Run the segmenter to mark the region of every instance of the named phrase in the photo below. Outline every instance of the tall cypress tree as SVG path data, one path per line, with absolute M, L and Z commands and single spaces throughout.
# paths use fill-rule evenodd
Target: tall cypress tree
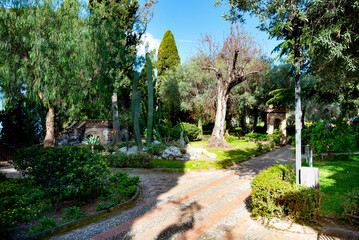
M 171 69 L 177 65 L 180 64 L 180 56 L 179 58 L 177 47 L 175 42 L 174 37 L 171 31 L 167 30 L 162 40 L 158 50 L 158 59 L 157 64 L 158 76 L 164 75 L 163 74 L 167 71 L 165 70 Z

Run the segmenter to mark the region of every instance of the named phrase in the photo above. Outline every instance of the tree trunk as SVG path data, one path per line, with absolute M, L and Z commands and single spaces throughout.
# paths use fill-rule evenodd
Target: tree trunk
M 255 106 L 254 111 L 253 123 L 251 131 L 252 133 L 255 132 L 256 126 L 257 128 L 258 118 L 258 108 L 256 107 Z
M 306 107 L 303 107 L 302 110 L 302 118 L 301 116 L 302 129 L 305 129 L 305 119 Z
M 300 47 L 300 27 L 298 21 L 300 21 L 296 15 L 296 19 L 292 22 L 294 22 L 294 27 L 293 32 L 294 42 L 293 51 L 294 55 L 295 77 L 295 112 L 296 146 L 296 183 L 300 185 L 300 173 L 302 156 L 301 151 L 301 136 L 302 124 L 301 120 L 302 116 L 301 101 L 301 85 L 300 81 L 301 79 L 302 59 L 302 53 Z
M 44 147 L 54 147 L 55 145 L 55 111 L 54 107 L 50 105 L 46 117 L 46 133 L 45 138 L 43 144 Z
M 227 102 L 229 94 L 228 95 L 227 88 L 223 81 L 219 81 L 218 89 L 217 104 L 217 108 L 215 122 L 215 126 L 214 126 L 211 138 L 207 141 L 209 147 L 216 147 L 231 148 L 232 146 L 225 141 L 224 134 L 225 121 L 226 113 Z
M 119 142 L 120 140 L 120 127 L 119 123 L 118 108 L 118 97 L 116 92 L 114 92 L 111 99 L 112 99 L 112 104 L 113 122 L 113 127 L 114 133 L 112 134 L 113 140 L 112 138 L 112 142 Z
M 200 139 L 204 138 L 203 137 L 203 126 L 202 117 L 200 114 L 198 117 L 198 127 L 200 130 L 199 140 Z

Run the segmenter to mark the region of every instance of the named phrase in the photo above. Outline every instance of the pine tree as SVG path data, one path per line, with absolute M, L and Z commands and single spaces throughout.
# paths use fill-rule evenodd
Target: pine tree
M 159 76 L 163 75 L 166 71 L 180 64 L 180 56 L 179 58 L 177 47 L 175 42 L 174 37 L 171 31 L 167 30 L 162 40 L 158 50 L 158 59 L 157 63 L 158 75 Z

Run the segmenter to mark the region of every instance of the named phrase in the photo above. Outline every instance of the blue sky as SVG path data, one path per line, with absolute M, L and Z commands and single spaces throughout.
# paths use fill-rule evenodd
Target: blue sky
M 215 36 L 216 40 L 222 40 L 229 31 L 230 27 L 230 23 L 221 17 L 224 12 L 229 8 L 224 5 L 218 7 L 214 7 L 215 0 L 183 0 L 179 1 L 171 0 L 159 0 L 154 9 L 154 16 L 148 26 L 145 41 L 149 41 L 150 49 L 158 48 L 164 34 L 169 29 L 173 33 L 182 63 L 183 63 L 196 53 L 201 35 L 207 33 Z M 247 17 L 244 25 L 246 30 L 252 33 L 258 43 L 260 43 L 264 52 L 272 57 L 277 56 L 274 54 L 270 55 L 273 48 L 280 43 L 274 39 L 268 41 L 268 34 L 257 29 L 259 21 L 255 18 L 251 18 Z

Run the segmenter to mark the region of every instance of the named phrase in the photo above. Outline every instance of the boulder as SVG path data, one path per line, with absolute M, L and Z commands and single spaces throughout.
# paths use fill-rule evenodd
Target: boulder
M 151 143 L 153 144 L 161 144 L 161 142 L 157 140 L 156 140 Z
M 182 154 L 180 150 L 180 148 L 173 146 L 171 146 L 167 148 L 163 151 L 162 156 L 165 159 L 174 159 L 179 158 L 183 155 Z
M 139 153 L 138 148 L 137 146 L 132 146 L 134 147 L 129 148 L 127 152 L 127 148 L 125 147 L 120 148 L 118 151 L 119 153 L 124 154 L 130 155 L 134 154 L 138 154 Z

